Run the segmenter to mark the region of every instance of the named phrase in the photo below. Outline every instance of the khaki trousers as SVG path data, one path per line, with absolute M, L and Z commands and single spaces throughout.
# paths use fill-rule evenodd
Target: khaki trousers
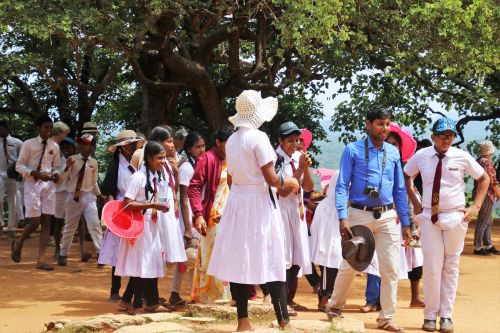
M 395 312 L 397 300 L 398 272 L 400 258 L 401 234 L 401 226 L 395 222 L 397 215 L 394 209 L 383 213 L 380 219 L 376 220 L 373 216 L 373 212 L 364 211 L 359 209 L 349 208 L 349 215 L 348 220 L 351 226 L 358 225 L 363 225 L 368 227 L 374 234 L 376 250 L 376 254 L 378 257 L 381 280 L 380 302 L 382 310 L 380 311 L 377 321 L 380 325 L 392 319 Z M 343 309 L 349 294 L 356 271 L 344 259 L 340 266 L 331 300 L 331 307 L 338 309 Z

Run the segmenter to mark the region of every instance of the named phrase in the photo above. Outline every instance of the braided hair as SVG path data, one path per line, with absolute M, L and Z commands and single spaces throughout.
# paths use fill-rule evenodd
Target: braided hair
M 189 162 L 193 167 L 194 169 L 195 164 L 195 160 L 193 156 L 190 154 L 189 149 L 190 149 L 194 146 L 195 146 L 196 142 L 203 138 L 198 132 L 194 131 L 190 131 L 186 137 L 185 140 L 183 149 L 187 155 L 187 159 Z
M 150 192 L 153 196 L 154 194 L 154 190 L 151 185 L 150 182 L 150 168 L 148 158 L 153 157 L 158 154 L 165 150 L 161 144 L 155 141 L 149 141 L 146 145 L 144 149 L 144 164 L 146 168 L 146 173 L 145 196 L 147 201 L 148 199 L 148 195 Z M 161 177 L 159 177 L 159 182 L 161 179 Z

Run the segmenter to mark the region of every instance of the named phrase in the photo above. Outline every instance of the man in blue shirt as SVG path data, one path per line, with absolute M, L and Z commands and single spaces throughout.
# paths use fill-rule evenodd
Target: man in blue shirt
M 392 332 L 403 332 L 404 330 L 394 323 L 392 319 L 396 308 L 401 239 L 401 226 L 395 221 L 398 216 L 401 223 L 406 245 L 411 238 L 406 188 L 402 169 L 399 151 L 391 145 L 384 142 L 390 131 L 390 112 L 381 108 L 371 108 L 367 114 L 366 126 L 368 138 L 357 141 L 348 145 L 344 151 L 341 159 L 339 175 L 335 191 L 335 201 L 340 222 L 340 236 L 345 240 L 352 238 L 351 225 L 364 225 L 370 228 L 374 234 L 376 251 L 378 257 L 381 279 L 381 292 L 380 296 L 381 310 L 377 319 L 377 327 Z M 341 264 L 335 283 L 334 291 L 328 312 L 329 316 L 340 317 L 353 281 L 355 270 L 344 260 Z

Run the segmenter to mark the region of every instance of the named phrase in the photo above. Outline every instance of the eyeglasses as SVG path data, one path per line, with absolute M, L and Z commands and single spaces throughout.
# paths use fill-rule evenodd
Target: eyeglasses
M 455 137 L 455 135 L 453 134 L 445 134 L 441 133 L 443 134 L 436 134 L 435 136 L 441 139 L 442 140 L 451 140 L 453 141 Z

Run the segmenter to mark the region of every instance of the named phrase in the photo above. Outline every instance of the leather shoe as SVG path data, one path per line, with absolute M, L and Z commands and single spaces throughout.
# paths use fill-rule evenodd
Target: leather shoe
M 500 255 L 500 251 L 498 250 L 493 246 L 492 247 L 486 250 L 488 252 L 494 255 Z
M 360 310 L 362 313 L 366 313 L 376 311 L 380 311 L 380 307 L 369 303 L 367 303 L 362 307 L 361 306 Z
M 59 255 L 57 262 L 59 266 L 67 266 L 67 256 L 63 256 Z
M 486 256 L 490 256 L 493 254 L 491 253 L 487 250 L 483 248 L 479 249 L 481 250 L 474 250 L 473 254 L 475 255 Z
M 452 322 L 450 318 L 441 318 L 440 321 L 440 327 L 439 331 L 443 333 L 449 333 L 453 332 L 453 326 Z
M 424 322 L 424 323 L 422 326 L 422 330 L 428 332 L 434 332 L 436 329 L 436 321 L 434 320 L 429 320 L 425 319 Z

